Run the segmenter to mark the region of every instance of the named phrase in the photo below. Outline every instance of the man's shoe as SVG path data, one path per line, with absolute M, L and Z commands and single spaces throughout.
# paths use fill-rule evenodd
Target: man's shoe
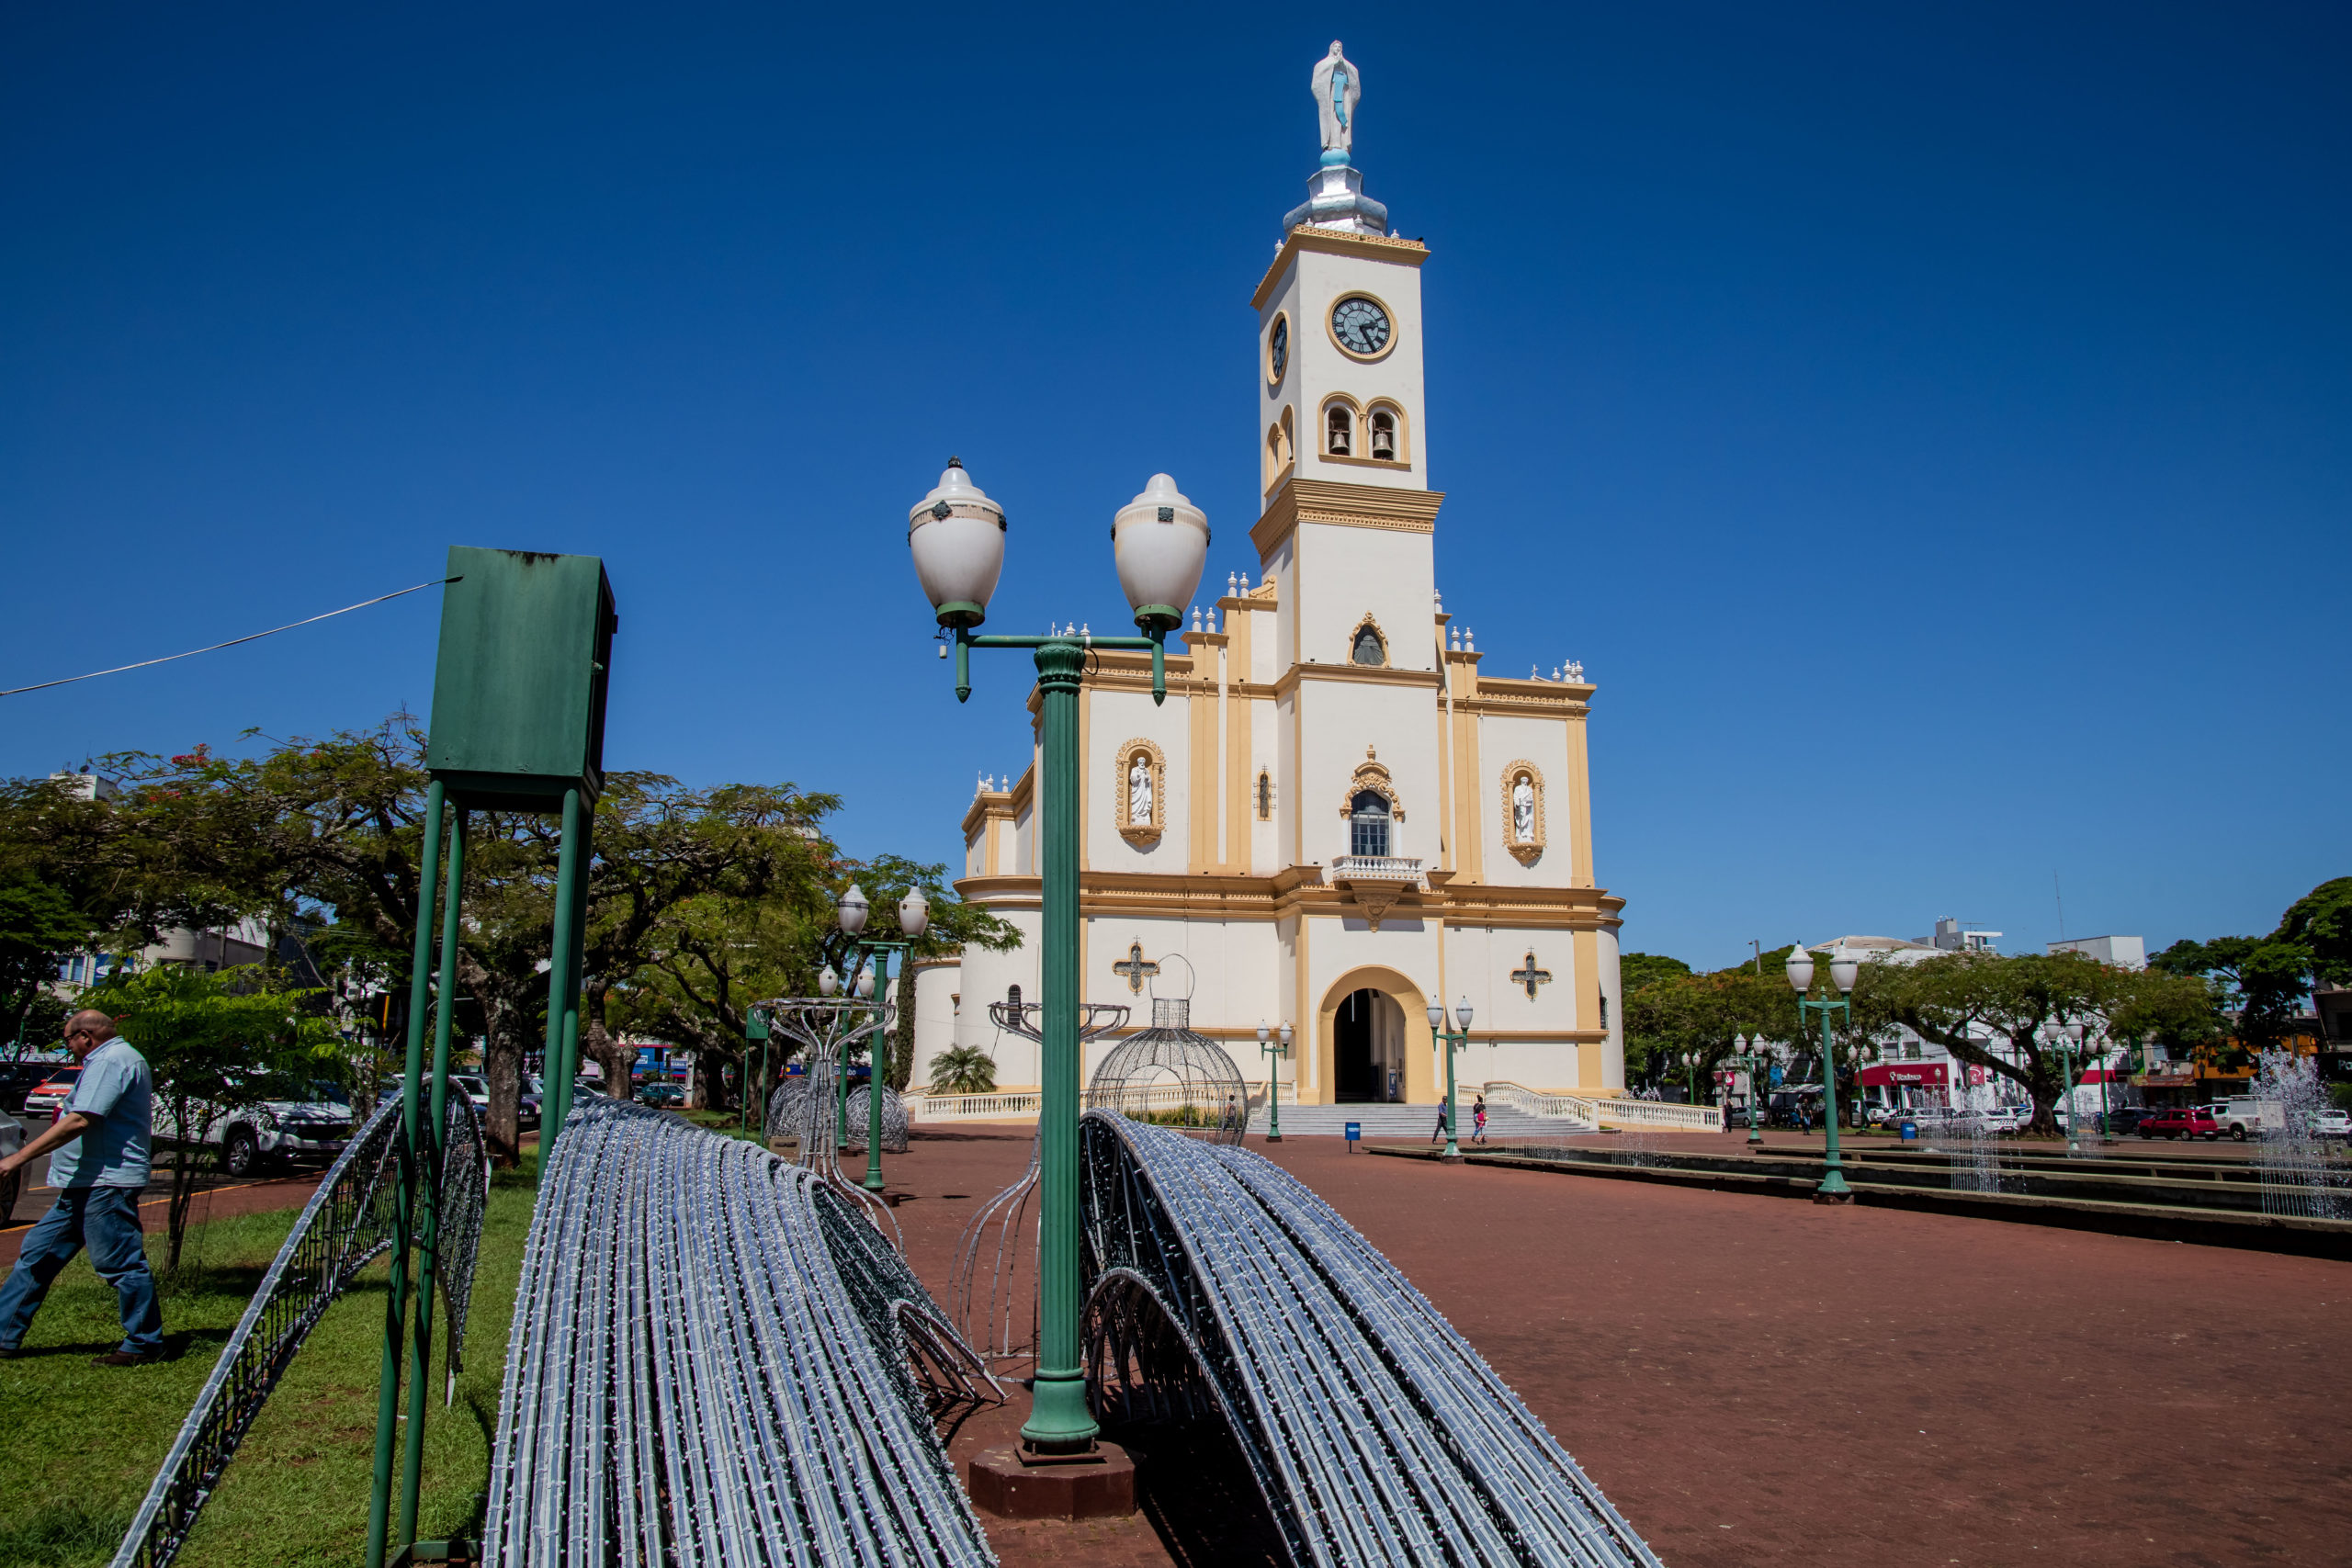
M 121 1367 L 152 1364 L 160 1358 L 153 1354 L 130 1353 L 118 1350 L 105 1355 L 92 1358 L 91 1365 L 100 1367 Z

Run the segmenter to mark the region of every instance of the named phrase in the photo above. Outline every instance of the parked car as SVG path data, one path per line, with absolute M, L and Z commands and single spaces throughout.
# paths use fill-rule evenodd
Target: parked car
M 331 1164 L 345 1149 L 352 1134 L 353 1112 L 342 1088 L 322 1082 L 293 1097 L 267 1100 L 209 1116 L 199 1142 L 220 1147 L 221 1168 L 233 1177 L 249 1178 L 269 1168 L 311 1163 Z M 157 1141 L 176 1141 L 181 1137 L 167 1103 L 158 1100 L 154 1128 Z
M 0 1111 L 12 1114 L 23 1114 L 26 1110 L 25 1099 L 69 1065 L 53 1062 L 18 1062 L 0 1069 Z
M 2138 1135 L 2146 1138 L 2164 1138 L 2201 1137 L 2214 1142 L 2222 1136 L 2222 1128 L 2208 1108 L 2200 1107 L 2182 1109 L 2165 1109 L 2142 1120 L 2137 1128 Z
M 685 1097 L 682 1089 L 673 1082 L 653 1082 L 647 1085 L 638 1092 L 638 1102 L 646 1106 L 664 1108 L 683 1106 Z
M 2352 1138 L 2352 1112 L 2332 1109 L 2314 1112 L 2310 1126 L 2311 1136 L 2321 1137 Z
M 2109 1136 L 2127 1135 L 2136 1131 L 2142 1121 L 2155 1113 L 2153 1109 L 2144 1107 L 2110 1107 L 2105 1113 L 2105 1131 Z
M 40 1084 L 28 1092 L 23 1101 L 20 1113 L 28 1121 L 37 1120 L 54 1121 L 63 1101 L 71 1093 L 83 1069 L 78 1064 L 51 1066 Z

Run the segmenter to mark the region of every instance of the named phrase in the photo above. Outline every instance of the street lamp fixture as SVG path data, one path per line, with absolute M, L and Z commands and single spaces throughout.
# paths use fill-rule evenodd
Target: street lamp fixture
M 1261 1053 L 1268 1057 L 1269 1072 L 1270 1123 L 1267 1142 L 1280 1142 L 1278 1063 L 1289 1055 L 1293 1033 L 1291 1025 L 1284 1021 L 1276 1032 L 1261 1022 L 1256 1032 Z
M 1455 1054 L 1466 1047 L 1474 1010 L 1466 995 L 1459 998 L 1453 1012 L 1459 1029 L 1450 1032 L 1445 1028 L 1447 1015 L 1442 1002 L 1431 1001 L 1425 1010 L 1435 1040 L 1444 1046 L 1446 1072 L 1445 1126 L 1446 1141 L 1441 1158 L 1444 1163 L 1460 1163 L 1462 1159 L 1456 1138 L 1456 1086 Z
M 1855 1197 L 1844 1176 L 1840 1153 L 1838 1106 L 1831 1014 L 1839 1011 L 1851 1020 L 1850 992 L 1859 976 L 1859 964 L 1842 951 L 1834 953 L 1830 968 L 1832 981 L 1841 994 L 1838 998 L 1814 1001 L 1807 996 L 1816 968 L 1812 955 L 1800 943 L 1793 948 L 1785 966 L 1788 977 L 1796 993 L 1801 1024 L 1807 1011 L 1819 1012 L 1821 1021 L 1826 1143 L 1824 1177 L 1816 1189 L 1814 1201 L 1818 1203 L 1849 1203 Z
M 854 937 L 863 931 L 869 916 L 870 907 L 861 889 L 854 883 L 837 902 L 837 921 L 842 933 Z
M 838 995 L 841 988 L 841 981 L 838 972 L 830 965 L 820 969 L 818 978 L 818 987 L 821 996 L 830 998 Z
M 1154 474 L 1135 499 L 1116 511 L 1111 525 L 1115 568 L 1140 637 L 1099 637 L 1076 632 L 1028 637 L 977 636 L 1001 574 L 1008 529 L 1004 508 L 976 486 L 958 460 L 953 458 L 939 483 L 908 513 L 908 538 L 915 570 L 942 630 L 953 639 L 957 700 L 970 696 L 969 652 L 972 648 L 1029 649 L 1036 669 L 1041 748 L 1041 1043 L 1039 1150 L 1039 1351 L 1023 1441 L 1034 1453 L 1085 1451 L 1100 1429 L 1088 1408 L 1080 1340 L 1079 1171 L 1080 1067 L 1079 870 L 1080 825 L 1075 807 L 1080 779 L 1079 695 L 1091 649 L 1148 650 L 1154 704 L 1165 702 L 1165 637 L 1182 625 L 1182 609 L 1199 587 L 1211 535 L 1207 520 L 1166 474 Z
M 1760 1032 L 1736 1035 L 1735 1041 L 1747 1073 L 1748 1145 L 1756 1146 L 1763 1145 L 1758 1120 L 1759 1081 L 1759 1055 L 1766 1043 Z

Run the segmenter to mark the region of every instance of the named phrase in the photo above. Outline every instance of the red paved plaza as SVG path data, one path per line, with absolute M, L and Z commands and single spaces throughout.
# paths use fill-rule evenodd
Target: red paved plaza
M 1673 1568 L 1785 1561 L 1862 1564 L 2212 1564 L 2352 1562 L 2352 1433 L 2339 1347 L 2352 1295 L 2352 1265 L 1984 1221 L 1372 1156 L 1318 1136 L 1261 1148 L 1309 1183 L 1392 1258 L 1504 1375 Z M 913 1262 L 944 1302 L 956 1230 L 1026 1159 L 1027 1129 L 925 1135 L 888 1163 Z M 1217 1561 L 1185 1545 L 1198 1520 L 1165 1519 L 1179 1537 L 1175 1554 L 1143 1518 L 1122 1525 L 989 1525 L 1006 1564 Z M 1016 1427 L 1026 1403 L 970 1422 L 954 1444 L 957 1457 Z

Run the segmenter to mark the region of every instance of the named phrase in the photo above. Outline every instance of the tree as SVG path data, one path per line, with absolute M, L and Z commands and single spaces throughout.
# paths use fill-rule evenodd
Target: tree
M 2209 984 L 2218 1006 L 2237 1015 L 2236 1043 L 2240 1053 L 2270 1049 L 2285 1035 L 2308 988 L 2313 956 L 2311 949 L 2296 942 L 2251 937 L 2223 937 L 2201 943 L 2183 938 L 2149 960 L 2152 971 L 2178 977 L 2196 977 Z
M 154 1095 L 165 1112 L 158 1121 L 175 1144 L 168 1211 L 168 1268 L 177 1268 L 194 1193 L 198 1161 L 207 1137 L 222 1118 L 243 1107 L 308 1091 L 309 1081 L 332 1071 L 340 1041 L 331 1021 L 300 1010 L 314 989 L 290 987 L 256 965 L 210 973 L 187 965 L 158 964 L 141 973 L 111 978 L 85 997 L 85 1003 L 116 1014 L 119 1032 L 148 1062 Z
M 2312 954 L 2311 973 L 2314 978 L 2336 986 L 2352 986 L 2352 877 L 2341 877 L 2324 882 L 2288 909 L 2271 941 L 2297 945 Z
M 21 875 L 0 882 L 0 1046 L 28 1041 L 62 1019 L 62 1007 L 51 995 L 51 986 L 64 959 L 84 945 L 92 936 L 92 923 L 59 889 Z
M 1635 952 L 1623 953 L 1620 959 L 1620 985 L 1622 993 L 1627 997 L 1652 985 L 1690 976 L 1692 972 L 1690 965 L 1680 960 L 1667 956 Z
M 273 743 L 254 755 L 118 753 L 103 764 L 127 786 L 119 803 L 86 803 L 46 781 L 0 789 L 0 878 L 26 864 L 73 868 L 90 890 L 74 908 L 111 911 L 105 921 L 153 933 L 162 924 L 259 917 L 276 932 L 304 932 L 309 953 L 340 994 L 313 999 L 319 1010 L 338 1012 L 357 1063 L 370 1068 L 395 1055 L 403 1034 L 424 844 L 425 737 L 412 716 L 398 713 L 370 730 Z M 820 829 L 840 801 L 784 784 L 689 788 L 662 774 L 608 773 L 586 863 L 582 1051 L 623 1082 L 631 1063 L 618 1032 L 630 1027 L 695 1049 L 711 1077 L 741 1057 L 749 1006 L 780 994 L 809 995 L 832 935 L 831 896 L 856 874 L 882 905 L 920 884 L 933 905 L 932 932 L 916 955 L 945 953 L 965 940 L 1009 946 L 1014 928 L 954 897 L 940 867 L 888 857 L 845 863 Z M 469 818 L 455 1022 L 460 1037 L 480 1039 L 491 1100 L 484 1132 L 494 1158 L 510 1164 L 518 1153 L 521 1064 L 543 1043 L 560 831 L 551 817 L 478 809 Z
M 2077 953 L 2007 955 L 1951 952 L 1910 966 L 1873 963 L 1863 967 L 1878 1008 L 1927 1040 L 1943 1046 L 1958 1060 L 2008 1078 L 2025 1089 L 2033 1105 L 2032 1128 L 2049 1136 L 2056 1132 L 2052 1108 L 2065 1090 L 2062 1055 L 2041 1033 L 2046 1026 L 2083 1025 L 2091 1039 L 2127 1037 L 2132 1025 L 2154 1028 L 2165 1020 L 2175 1027 L 2204 1003 L 2203 981 L 2158 971 L 2138 973 L 2109 967 Z M 2007 1055 L 1988 1048 L 1986 1036 L 2002 1042 Z

